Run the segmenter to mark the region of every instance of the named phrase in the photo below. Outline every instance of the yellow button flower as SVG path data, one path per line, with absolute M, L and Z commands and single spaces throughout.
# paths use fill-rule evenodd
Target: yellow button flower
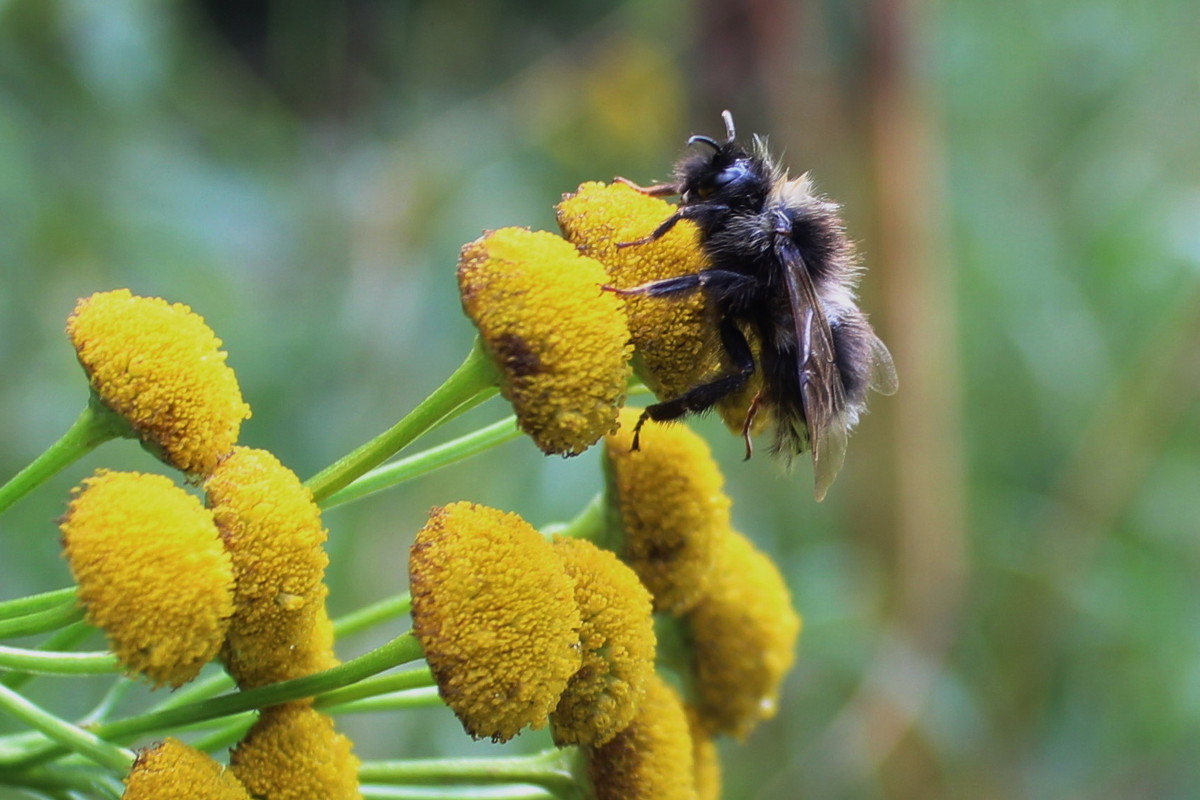
M 570 244 L 553 234 L 506 227 L 463 246 L 457 271 L 464 310 L 478 328 L 484 348 L 501 371 L 500 391 L 513 406 L 520 426 L 545 453 L 577 455 L 615 427 L 617 409 L 623 400 L 630 371 L 631 346 L 621 299 L 600 290 L 607 279 L 600 263 L 581 256 Z
M 454 710 L 469 735 L 505 741 L 527 726 L 541 728 L 581 663 L 579 645 L 580 613 L 575 604 L 573 584 L 549 542 L 519 516 L 468 503 L 456 503 L 434 510 L 413 544 L 410 559 L 413 624 L 445 702 Z
M 641 411 L 627 407 L 621 411 L 619 430 L 605 439 L 607 495 L 625 534 L 620 556 L 631 566 L 654 596 L 655 610 L 681 614 L 698 602 L 708 584 L 721 539 L 730 528 L 730 501 L 723 491 L 723 479 L 704 440 L 682 424 L 661 424 L 649 420 L 641 430 L 639 451 L 632 451 L 632 432 Z
M 268 451 L 238 447 L 215 468 L 204 486 L 218 529 L 231 556 L 236 583 L 235 610 L 222 656 L 230 673 L 244 689 L 310 674 L 337 665 L 332 649 L 332 630 L 325 609 L 326 587 L 322 579 L 329 560 L 323 548 L 327 535 L 318 509 L 297 476 Z
M 353 800 L 361 798 L 357 776 L 360 761 L 352 754 L 352 744 L 347 737 L 336 732 L 331 718 L 313 709 L 307 701 L 298 701 L 263 709 L 258 720 L 230 755 L 230 769 L 254 797 L 275 800 Z
M 183 304 L 170 304 L 161 299 L 133 296 L 127 289 L 95 294 L 79 301 L 66 327 L 95 395 L 102 403 L 127 421 L 134 435 L 165 462 L 189 474 L 207 475 L 236 442 L 242 421 L 250 416 L 250 409 L 243 401 L 235 375 L 225 362 L 227 354 L 219 349 L 221 343 L 200 317 Z
M 741 534 L 730 532 L 720 553 L 718 567 L 703 599 L 692 609 L 687 618 L 693 640 L 698 711 L 706 730 L 744 738 L 763 720 L 774 716 L 782 683 L 793 663 L 795 647 L 802 623 L 792 604 L 786 584 L 773 562 Z
M 675 207 L 660 198 L 648 196 L 622 183 L 583 183 L 574 194 L 566 195 L 556 210 L 563 236 L 585 254 L 604 264 L 610 285 L 624 290 L 661 279 L 699 273 L 710 266 L 699 244 L 699 232 L 694 222 L 683 219 L 658 240 L 622 247 L 617 245 L 641 240 L 675 212 Z M 712 312 L 701 290 L 669 297 L 625 296 L 630 332 L 635 351 L 634 368 L 659 399 L 673 399 L 694 386 L 734 369 L 718 343 Z M 722 400 L 717 409 L 732 430 L 740 432 L 752 397 L 762 384 L 757 374 L 742 391 Z M 755 430 L 766 424 L 765 413 L 755 418 Z M 747 331 L 753 349 L 758 346 L 751 332 Z
M 698 714 L 692 706 L 685 706 L 693 746 L 693 755 L 695 774 L 695 783 L 699 800 L 720 800 L 722 780 L 718 749 L 712 736 L 706 731 Z
M 584 540 L 559 538 L 553 544 L 575 586 L 575 599 L 581 614 L 582 665 L 571 679 L 551 718 L 553 737 L 557 744 L 603 744 L 625 728 L 632 720 L 644 697 L 646 685 L 654 671 L 655 643 L 651 596 L 634 573 L 613 554 Z
M 208 755 L 173 738 L 169 738 L 140 752 L 129 775 L 125 779 L 126 788 L 121 800 L 163 800 L 167 798 L 186 798 L 190 800 L 250 800 L 250 795 L 234 775 Z
M 632 723 L 606 744 L 597 748 L 585 748 L 588 765 L 588 775 L 596 800 L 698 800 L 695 782 L 693 747 L 683 706 L 677 694 L 656 674 L 648 684 L 645 700 Z
M 161 475 L 101 471 L 83 482 L 61 523 L 65 554 L 78 585 L 78 595 L 89 623 L 104 630 L 115 653 L 128 670 L 143 674 L 156 684 L 178 686 L 194 678 L 202 666 L 215 656 L 224 638 L 233 612 L 233 571 L 211 515 L 198 500 Z

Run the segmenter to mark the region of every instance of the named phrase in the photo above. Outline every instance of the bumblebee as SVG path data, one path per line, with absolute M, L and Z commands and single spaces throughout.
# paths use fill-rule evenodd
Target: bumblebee
M 775 424 L 774 452 L 788 459 L 803 452 L 811 452 L 817 501 L 822 499 L 843 465 L 848 435 L 865 409 L 868 390 L 891 395 L 898 387 L 893 359 L 857 305 L 855 290 L 862 269 L 844 229 L 837 204 L 816 193 L 807 174 L 792 179 L 768 154 L 764 140 L 756 136 L 748 149 L 737 142 L 732 114 L 725 110 L 726 141 L 695 134 L 687 140 L 690 150 L 676 165 L 672 182 L 645 187 L 617 179 L 650 196 L 679 196 L 677 210 L 646 237 L 618 245 L 629 248 L 659 239 L 683 219 L 695 222 L 710 266 L 698 272 L 612 292 L 666 299 L 697 291 L 703 292 L 715 315 L 718 340 L 733 368 L 672 398 L 649 406 L 635 427 L 634 448 L 638 447 L 637 433 L 647 420 L 668 421 L 707 411 L 726 397 L 744 388 L 757 371 L 762 386 L 747 409 L 743 430 L 747 459 L 752 454 L 751 429 L 757 413 L 770 411 Z M 759 345 L 752 349 L 748 335 Z

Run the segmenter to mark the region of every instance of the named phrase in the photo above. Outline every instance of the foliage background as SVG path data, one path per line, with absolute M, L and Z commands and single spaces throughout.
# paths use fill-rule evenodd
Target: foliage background
M 474 331 L 458 310 L 453 268 L 458 248 L 485 229 L 517 224 L 553 230 L 552 203 L 580 182 L 620 174 L 644 182 L 663 177 L 688 133 L 720 131 L 719 110 L 732 108 L 742 132 L 770 132 L 774 148 L 840 200 L 870 267 L 863 300 L 897 359 L 902 392 L 876 404 L 854 439 L 846 471 L 822 506 L 812 503 L 806 467 L 787 477 L 764 457 L 740 464 L 741 443 L 710 420 L 700 423 L 725 465 L 737 525 L 780 561 L 807 624 L 780 714 L 745 745 L 723 744 L 728 798 L 1191 797 L 1200 783 L 1200 457 L 1200 152 L 1199 16 L 1191 0 L 1059 0 L 939 4 L 765 0 L 578 3 L 350 0 L 304 2 L 0 0 L 0 475 L 12 474 L 64 431 L 85 401 L 84 381 L 60 329 L 77 296 L 121 286 L 191 304 L 223 338 L 254 414 L 242 436 L 307 476 L 397 419 L 443 379 L 466 352 Z M 525 440 L 328 516 L 334 613 L 405 588 L 407 546 L 431 505 L 464 498 L 518 511 L 537 525 L 572 516 L 600 485 L 595 452 L 570 461 L 543 458 Z M 155 470 L 155 462 L 127 442 L 109 444 L 0 518 L 0 587 L 5 598 L 67 584 L 54 525 L 71 487 L 97 466 Z M 345 719 L 365 758 L 479 752 L 446 712 Z M 82 714 L 101 690 L 86 683 L 45 679 L 30 686 L 35 699 Z M 495 400 L 453 426 L 459 433 L 504 413 Z

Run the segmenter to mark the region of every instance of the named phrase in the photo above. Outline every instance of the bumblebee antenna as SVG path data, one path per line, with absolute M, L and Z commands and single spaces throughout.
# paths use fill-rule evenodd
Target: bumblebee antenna
M 692 135 L 687 142 L 688 146 L 700 143 L 704 144 L 710 147 L 715 151 L 720 151 L 720 145 L 715 140 L 710 137 L 699 135 Z
M 727 135 L 727 143 L 733 143 L 735 140 L 735 127 L 731 112 L 725 109 L 722 113 L 722 117 L 725 124 Z

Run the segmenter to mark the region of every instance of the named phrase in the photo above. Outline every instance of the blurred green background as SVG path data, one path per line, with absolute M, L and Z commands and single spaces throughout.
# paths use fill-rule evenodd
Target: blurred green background
M 1018 0 L 1012 3 L 798 2 L 513 2 L 0 0 L 0 477 L 13 474 L 64 431 L 83 405 L 86 386 L 61 328 L 77 297 L 117 286 L 190 304 L 219 333 L 254 411 L 242 442 L 270 449 L 304 478 L 381 430 L 442 382 L 474 338 L 455 293 L 456 251 L 484 229 L 518 224 L 554 230 L 553 203 L 585 179 L 663 179 L 689 133 L 720 134 L 720 110 L 732 109 L 741 133 L 769 133 L 774 149 L 844 204 L 848 224 L 869 266 L 862 301 L 896 356 L 901 392 L 876 401 L 852 442 L 846 469 L 823 505 L 813 503 L 807 463 L 788 476 L 764 456 L 741 464 L 741 442 L 710 419 L 699 423 L 725 467 L 736 525 L 779 561 L 807 623 L 779 715 L 744 744 L 722 743 L 728 798 L 1180 798 L 1200 796 L 1200 266 L 1200 16 L 1194 0 Z M 334 614 L 405 588 L 407 547 L 430 506 L 464 498 L 519 512 L 537 526 L 572 516 L 601 484 L 596 455 L 547 460 L 524 438 L 477 459 L 328 515 Z M 0 517 L 0 594 L 6 598 L 68 584 L 55 526 L 72 486 L 98 466 L 158 470 L 135 445 L 111 443 Z M 466 739 L 448 712 L 350 717 L 342 721 L 367 759 L 493 751 Z M 28 693 L 61 712 L 81 714 L 103 691 L 100 683 L 42 678 Z M 507 412 L 496 399 L 429 440 L 465 431 Z M 534 735 L 500 753 L 544 744 Z M 372 644 L 348 640 L 343 657 Z

